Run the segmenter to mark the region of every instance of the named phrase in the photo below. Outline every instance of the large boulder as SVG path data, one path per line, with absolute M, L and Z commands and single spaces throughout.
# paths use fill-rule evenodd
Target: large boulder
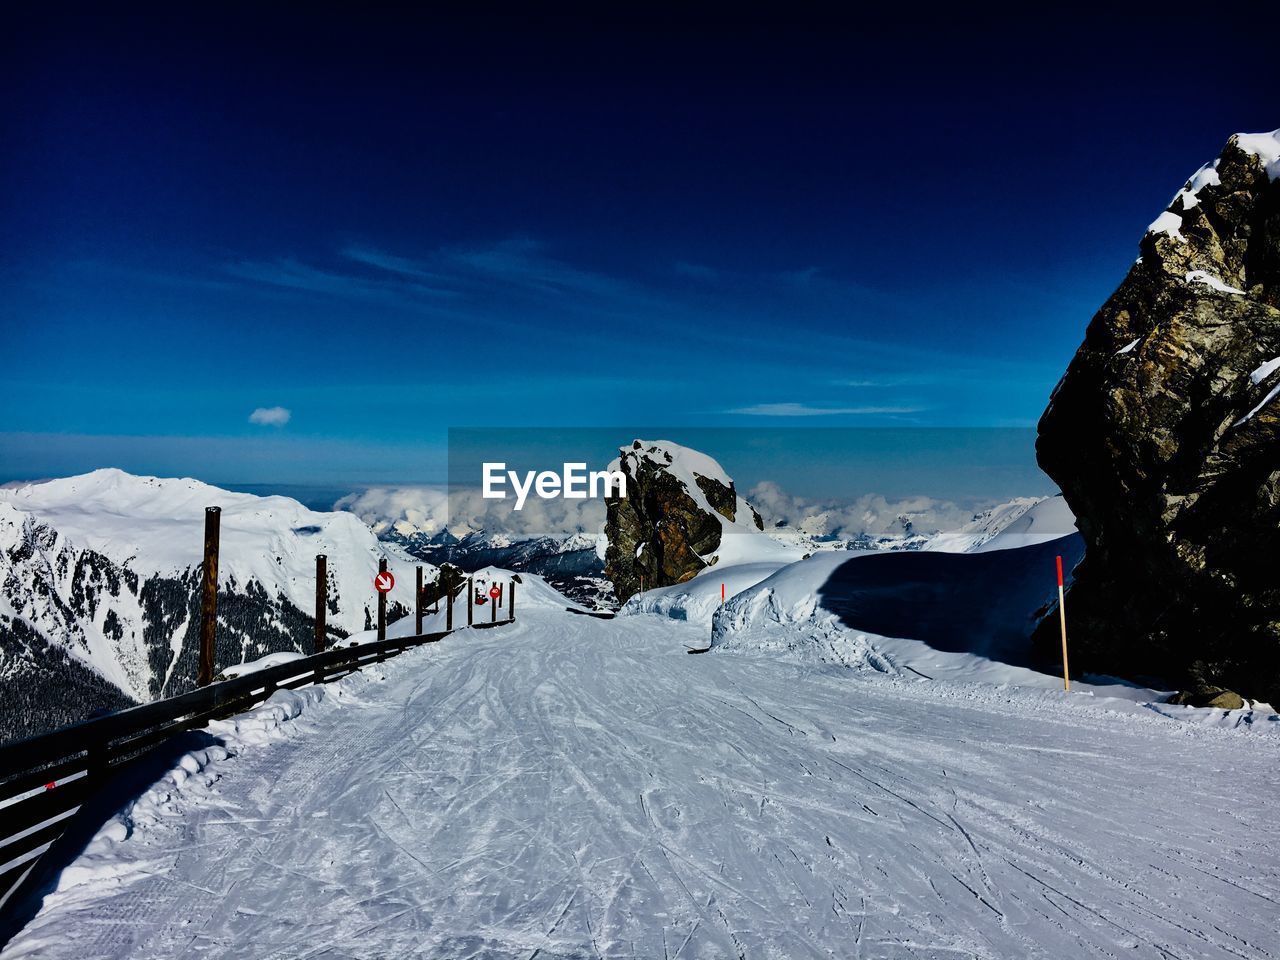
M 630 447 L 623 447 L 610 469 L 623 471 L 627 481 L 626 495 L 607 498 L 605 571 L 620 602 L 640 591 L 685 582 L 716 561 L 726 531 L 759 533 L 764 527 L 758 512 L 738 496 L 733 482 L 713 458 L 669 441 L 650 442 L 635 440 Z
M 1280 518 L 1280 133 L 1232 136 L 1219 158 L 1195 173 L 1142 239 L 1140 259 L 1095 317 L 1040 421 L 1037 453 L 1041 467 L 1059 484 L 1088 546 L 1085 559 L 1076 570 L 1067 605 L 1074 667 L 1162 677 L 1191 689 L 1221 687 L 1280 703 Z M 1036 635 L 1047 652 L 1058 644 L 1055 620 L 1049 617 Z

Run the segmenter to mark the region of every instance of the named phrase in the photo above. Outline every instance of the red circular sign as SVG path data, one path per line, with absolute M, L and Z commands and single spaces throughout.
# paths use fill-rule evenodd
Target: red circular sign
M 495 583 L 491 588 L 489 592 L 490 597 L 496 600 L 500 597 L 501 592 L 499 587 Z
M 391 572 L 387 571 L 381 571 L 374 579 L 374 586 L 376 591 L 380 593 L 388 593 L 393 589 L 395 581 Z

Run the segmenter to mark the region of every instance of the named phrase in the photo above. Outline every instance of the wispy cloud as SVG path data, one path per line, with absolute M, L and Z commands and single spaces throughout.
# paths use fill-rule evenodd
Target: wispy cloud
M 659 297 L 642 285 L 577 266 L 549 255 L 540 242 L 519 236 L 481 247 L 439 248 L 415 258 L 366 245 L 349 245 L 322 265 L 287 257 L 264 261 L 238 261 L 225 265 L 226 272 L 239 279 L 304 293 L 438 309 L 450 305 L 459 312 L 473 306 L 503 301 L 511 303 L 538 301 L 560 305 L 580 303 L 595 311 L 658 305 Z
M 261 407 L 255 409 L 249 416 L 250 424 L 279 427 L 287 424 L 291 418 L 291 411 L 281 405 L 267 408 Z
M 233 276 L 256 283 L 300 292 L 362 300 L 402 302 L 447 299 L 457 296 L 454 291 L 427 283 L 409 283 L 398 277 L 372 276 L 354 273 L 348 270 L 328 269 L 301 262 L 291 257 L 268 261 L 238 261 L 226 265 L 226 271 Z
M 891 376 L 891 375 L 882 377 L 865 377 L 837 378 L 829 381 L 831 386 L 850 388 L 890 388 L 908 385 L 920 385 L 933 382 L 933 378 L 916 375 Z
M 763 403 L 727 410 L 726 413 L 754 416 L 771 417 L 804 417 L 846 415 L 887 415 L 920 413 L 923 407 L 878 406 L 831 407 L 792 402 L 781 403 Z
M 713 281 L 719 279 L 721 273 L 713 268 L 702 264 L 684 261 L 679 261 L 674 264 L 674 270 L 677 275 L 703 281 Z

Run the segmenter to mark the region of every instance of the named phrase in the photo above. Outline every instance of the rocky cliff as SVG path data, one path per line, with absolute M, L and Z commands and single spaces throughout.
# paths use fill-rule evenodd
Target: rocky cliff
M 1207 700 L 1221 686 L 1280 704 L 1280 580 L 1274 569 L 1280 541 L 1280 133 L 1232 136 L 1218 159 L 1197 171 L 1143 236 L 1139 261 L 1089 324 L 1085 338 L 1040 420 L 1037 453 L 1042 468 L 1059 484 L 1088 546 L 1085 561 L 1077 568 L 1067 605 L 1072 632 L 1073 667 L 1164 677 Z M 1052 619 L 1037 634 L 1047 651 L 1058 641 Z
M 621 470 L 627 477 L 626 495 L 607 499 L 605 571 L 619 600 L 625 601 L 637 591 L 684 582 L 721 559 L 728 535 L 753 534 L 772 545 L 761 532 L 764 526 L 758 513 L 737 493 L 733 482 L 713 458 L 668 441 L 651 442 L 637 440 L 629 447 L 623 447 L 609 470 Z

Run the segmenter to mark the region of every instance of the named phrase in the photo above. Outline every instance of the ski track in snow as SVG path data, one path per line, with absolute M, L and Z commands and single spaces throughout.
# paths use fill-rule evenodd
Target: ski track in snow
M 56 892 L 4 953 L 5 958 L 521 958 L 948 958 L 973 957 L 1280 958 L 1280 824 L 1273 805 L 1280 783 L 1277 740 L 1065 702 L 1029 710 L 992 687 L 966 701 L 930 699 L 926 683 L 880 680 L 726 654 L 688 657 L 684 648 L 705 642 L 705 628 L 641 617 L 604 621 L 531 609 L 514 628 L 457 636 L 393 659 L 345 705 L 330 696 L 293 722 L 284 737 L 214 765 L 220 779 L 118 845 L 136 871 L 119 882 L 91 881 Z

